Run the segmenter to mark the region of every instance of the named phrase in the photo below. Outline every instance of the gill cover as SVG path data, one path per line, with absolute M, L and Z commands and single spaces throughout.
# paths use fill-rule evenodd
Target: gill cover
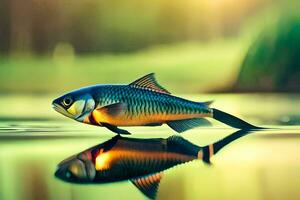
M 85 105 L 85 100 L 83 99 L 79 100 L 78 100 L 73 103 L 67 110 L 71 115 L 76 116 L 77 116 L 82 113 L 83 109 Z

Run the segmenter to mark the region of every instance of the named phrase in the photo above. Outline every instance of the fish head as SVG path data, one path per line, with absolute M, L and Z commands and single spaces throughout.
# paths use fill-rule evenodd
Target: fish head
M 93 179 L 94 181 L 96 175 L 96 171 L 93 162 L 88 157 L 83 154 L 79 154 L 81 155 L 73 156 L 65 160 L 60 163 L 59 164 L 55 173 L 56 177 L 63 180 L 67 182 L 78 183 L 86 183 L 93 182 Z
M 72 119 L 74 119 L 78 121 L 83 122 L 84 118 L 90 114 L 95 108 L 95 101 L 93 97 L 89 92 L 89 90 L 85 89 L 80 89 L 82 90 L 73 91 L 69 93 L 63 95 L 52 102 L 52 107 L 58 112 Z

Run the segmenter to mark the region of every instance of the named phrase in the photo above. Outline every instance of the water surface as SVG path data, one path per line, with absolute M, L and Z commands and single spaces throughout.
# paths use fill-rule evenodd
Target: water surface
M 212 165 L 207 165 L 197 160 L 167 170 L 160 184 L 157 199 L 270 199 L 300 199 L 300 154 L 300 96 L 276 94 L 265 95 L 225 95 L 190 95 L 186 97 L 195 100 L 216 100 L 213 106 L 239 116 L 255 124 L 272 128 L 265 131 L 255 132 L 239 139 L 222 149 L 212 160 Z M 52 110 L 50 103 L 55 96 L 23 96 L 1 95 L 0 100 L 1 105 L 0 116 L 0 199 L 54 199 L 87 199 L 91 200 L 108 199 L 148 199 L 128 181 L 109 184 L 88 185 L 72 184 L 64 182 L 54 177 L 56 166 L 63 159 L 109 139 L 115 135 L 106 129 L 82 124 L 66 118 Z M 214 121 L 214 126 L 194 129 L 180 135 L 196 144 L 202 146 L 212 143 L 236 131 L 236 130 Z M 134 134 L 129 137 L 144 138 L 151 138 L 155 137 L 166 138 L 175 133 L 167 126 L 160 127 L 141 127 L 127 128 Z

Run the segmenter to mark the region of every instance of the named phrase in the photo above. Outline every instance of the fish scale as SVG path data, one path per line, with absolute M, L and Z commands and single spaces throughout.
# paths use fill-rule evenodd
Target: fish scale
M 112 173 L 114 170 L 121 171 L 126 171 L 132 176 L 134 176 L 143 173 L 150 173 L 156 171 L 162 170 L 164 168 L 168 168 L 172 166 L 177 164 L 195 159 L 194 155 L 176 153 L 177 152 L 170 149 L 177 149 L 171 146 L 178 146 L 177 142 L 172 143 L 167 141 L 162 143 L 156 140 L 148 140 L 152 142 L 143 144 L 132 141 L 130 145 L 130 148 L 126 147 L 128 141 L 122 141 L 109 151 L 108 151 L 110 159 L 108 161 L 108 166 L 114 166 Z M 154 144 L 158 150 L 153 151 L 149 151 L 153 146 Z M 108 175 L 106 170 L 102 170 L 105 171 L 105 175 Z M 129 174 L 123 174 L 123 176 L 127 176 Z M 169 150 L 170 150 L 175 153 L 170 153 Z M 135 151 L 130 150 L 132 147 Z M 187 142 L 185 145 L 189 145 Z M 101 156 L 101 153 L 98 155 Z M 109 175 L 112 176 L 112 174 Z
M 143 151 L 139 152 L 135 152 L 137 153 L 133 155 L 131 155 L 125 152 L 122 152 L 122 150 L 118 150 L 119 155 L 120 154 L 124 154 L 120 157 L 124 157 L 127 159 L 123 159 L 121 164 L 119 166 L 125 170 L 128 171 L 131 169 L 130 175 L 145 173 L 150 173 L 154 171 L 159 171 L 163 169 L 164 168 L 168 168 L 177 164 L 189 161 L 194 159 L 196 158 L 192 156 L 173 154 L 175 155 L 167 155 L 167 153 L 163 153 L 163 155 L 155 156 L 147 153 Z
M 101 91 L 94 91 L 98 94 L 97 98 L 106 100 L 99 103 L 98 108 L 114 102 L 123 102 L 127 103 L 128 109 L 128 114 L 132 116 L 132 117 L 143 114 L 149 115 L 154 114 L 172 114 L 183 113 L 190 114 L 211 113 L 211 109 L 202 105 L 197 102 L 186 102 L 187 100 L 183 99 L 173 96 L 164 94 L 160 94 L 145 90 L 142 89 L 130 88 L 130 86 L 125 86 L 121 85 L 114 88 L 108 86 L 107 88 L 101 88 Z M 127 91 L 125 94 L 121 92 L 122 90 Z M 101 93 L 107 94 L 102 97 Z M 121 91 L 118 87 L 122 88 Z

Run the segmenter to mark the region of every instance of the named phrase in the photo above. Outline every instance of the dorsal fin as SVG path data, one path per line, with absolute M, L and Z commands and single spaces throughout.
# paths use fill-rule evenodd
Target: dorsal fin
M 208 108 L 214 101 L 212 99 L 211 101 L 201 102 L 199 102 L 207 106 Z
M 137 88 L 146 89 L 157 92 L 161 93 L 170 94 L 170 92 L 165 89 L 157 83 L 154 73 L 151 73 L 144 76 L 129 84 L 131 86 Z
M 145 195 L 149 198 L 151 199 L 155 199 L 159 185 L 163 173 L 162 172 L 158 172 L 160 173 L 157 173 L 141 177 L 133 179 L 131 179 L 131 182 Z

